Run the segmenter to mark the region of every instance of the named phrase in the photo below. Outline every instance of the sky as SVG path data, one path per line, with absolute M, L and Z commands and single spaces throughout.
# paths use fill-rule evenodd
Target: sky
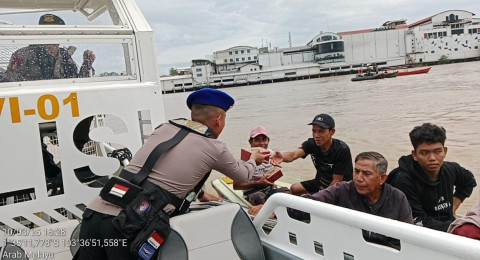
M 407 24 L 411 23 L 447 10 L 466 10 L 474 13 L 476 18 L 480 18 L 480 0 L 369 0 L 354 1 L 340 0 L 196 0 L 137 0 L 138 5 L 154 31 L 160 74 L 167 74 L 170 67 L 190 67 L 192 59 L 203 59 L 217 51 L 240 45 L 256 47 L 268 46 L 284 48 L 289 47 L 289 32 L 292 46 L 300 46 L 305 45 L 315 36 L 322 32 L 339 32 L 380 27 L 386 21 L 402 19 L 407 19 Z

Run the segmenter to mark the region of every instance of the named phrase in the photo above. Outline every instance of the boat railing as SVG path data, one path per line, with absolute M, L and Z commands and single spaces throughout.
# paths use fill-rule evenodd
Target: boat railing
M 286 194 L 274 194 L 267 202 L 253 221 L 263 243 L 283 250 L 288 253 L 304 259 L 432 259 L 440 260 L 467 259 L 477 259 L 480 254 L 480 241 L 454 235 L 365 213 L 344 208 L 308 199 Z M 363 230 L 370 231 L 400 240 L 400 250 L 395 249 L 365 241 L 362 234 Z M 295 220 L 288 215 L 287 208 L 294 208 L 310 214 L 310 222 L 306 222 Z M 273 211 L 277 221 L 273 228 L 266 231 L 264 226 Z

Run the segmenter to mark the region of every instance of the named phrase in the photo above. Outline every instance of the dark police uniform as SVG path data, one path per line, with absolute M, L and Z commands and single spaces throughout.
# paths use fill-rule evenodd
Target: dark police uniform
M 92 76 L 89 74 L 94 74 L 94 70 L 92 66 L 93 61 L 89 58 L 85 59 L 79 71 L 69 52 L 66 48 L 59 48 L 57 52 L 54 54 L 48 52 L 44 45 L 37 44 L 33 44 L 22 48 L 14 52 L 11 57 L 7 69 L 2 77 L 1 81 L 5 82 L 24 81 L 51 79 L 86 77 Z M 44 25 L 49 24 L 56 25 L 65 25 L 64 21 L 59 17 L 51 14 L 46 14 L 40 17 L 39 25 Z

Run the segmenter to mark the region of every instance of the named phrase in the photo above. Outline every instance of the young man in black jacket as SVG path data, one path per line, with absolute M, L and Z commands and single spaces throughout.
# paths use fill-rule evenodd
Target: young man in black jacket
M 423 125 L 415 127 L 409 134 L 414 150 L 412 150 L 411 155 L 403 156 L 399 159 L 399 167 L 393 170 L 390 174 L 389 182 L 395 187 L 403 191 L 407 198 L 412 209 L 415 224 L 442 231 L 447 231 L 449 226 L 455 219 L 454 214 L 464 199 L 470 196 L 476 184 L 474 176 L 470 171 L 462 167 L 457 163 L 444 161 L 448 148 L 444 146 L 446 138 L 446 130 L 442 127 L 428 123 L 424 123 Z

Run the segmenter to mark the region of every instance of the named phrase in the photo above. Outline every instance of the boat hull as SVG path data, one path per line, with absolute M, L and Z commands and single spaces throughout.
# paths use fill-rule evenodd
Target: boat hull
M 364 75 L 358 75 L 354 78 L 351 79 L 351 81 L 361 81 L 368 80 L 383 79 L 385 76 L 385 74 L 381 73 L 380 74 Z
M 386 73 L 385 74 L 385 78 L 392 78 L 397 77 L 398 71 L 394 71 L 396 72 Z
M 397 75 L 398 76 L 402 76 L 418 74 L 428 73 L 430 71 L 431 67 L 427 67 L 429 68 L 417 69 L 419 70 L 413 70 L 399 71 Z

